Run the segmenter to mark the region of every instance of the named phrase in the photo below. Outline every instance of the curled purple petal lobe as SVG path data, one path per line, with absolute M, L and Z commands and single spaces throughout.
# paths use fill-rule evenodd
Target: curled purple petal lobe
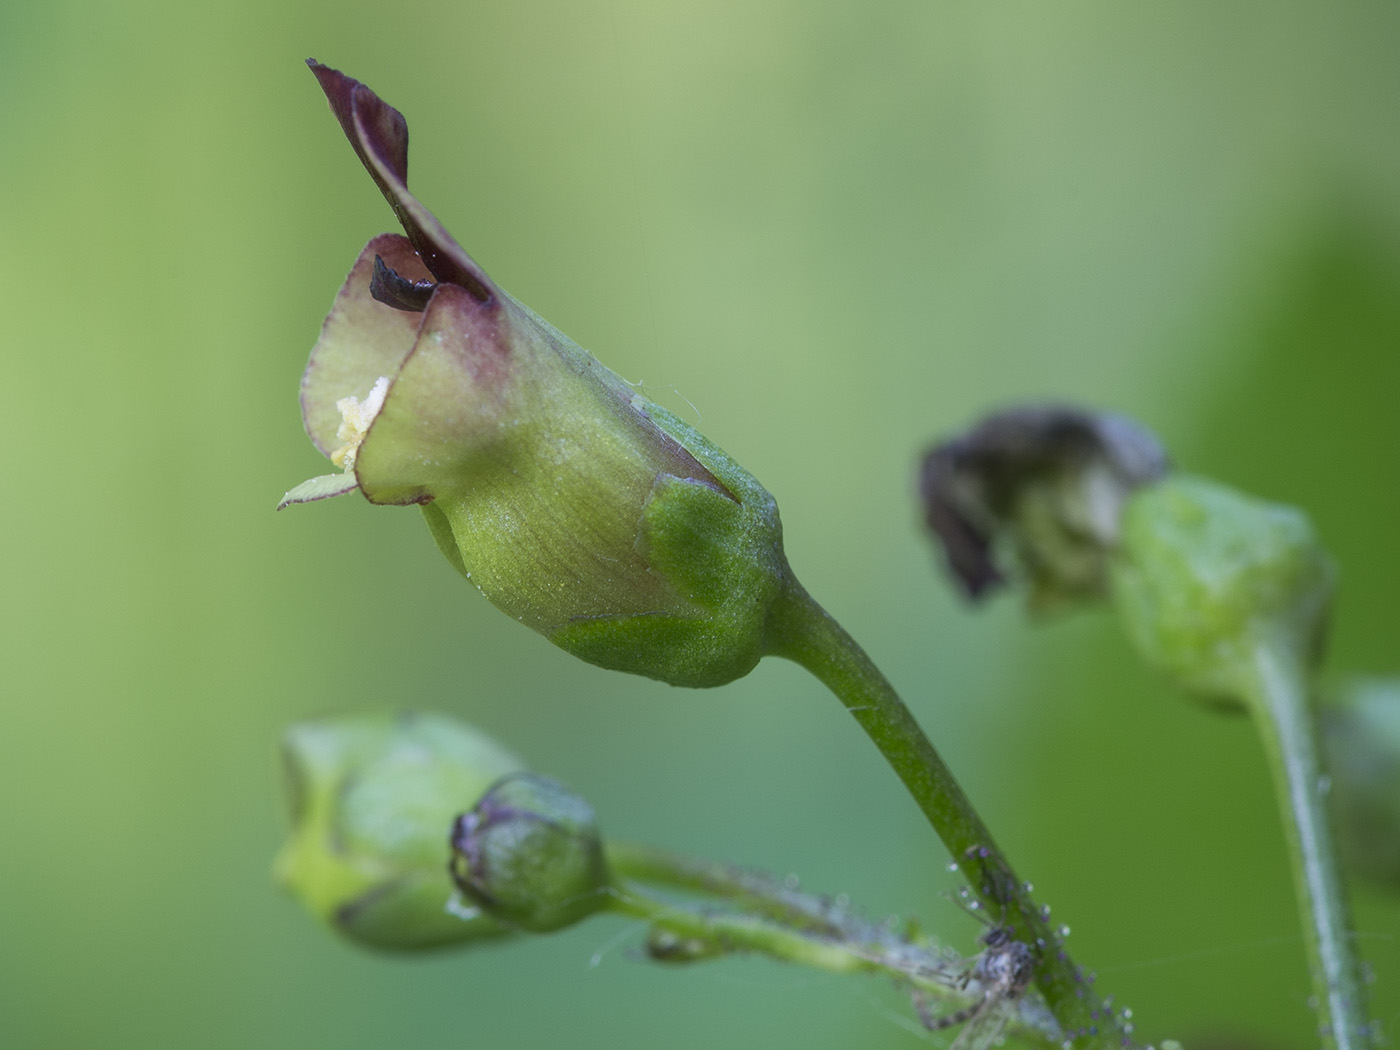
M 360 82 L 309 58 L 306 63 L 317 79 L 330 104 L 332 110 L 355 151 L 386 197 L 393 203 L 391 189 L 383 180 L 366 153 L 366 146 L 356 131 L 354 113 L 354 96 L 356 88 L 362 88 L 379 104 L 372 118 L 365 121 L 376 131 L 375 148 L 380 164 L 384 166 L 398 183 L 407 184 L 408 125 L 400 112 L 384 103 Z
M 490 279 L 429 211 L 407 189 L 407 124 L 401 114 L 361 82 L 309 59 L 307 63 L 317 78 L 337 118 L 360 159 L 388 201 L 427 268 L 438 281 L 455 284 L 467 289 L 482 307 L 494 306 L 498 292 Z
M 410 312 L 424 312 L 436 284 L 431 281 L 411 281 L 386 265 L 377 254 L 374 259 L 374 267 L 370 285 L 370 294 L 375 300 L 397 309 Z

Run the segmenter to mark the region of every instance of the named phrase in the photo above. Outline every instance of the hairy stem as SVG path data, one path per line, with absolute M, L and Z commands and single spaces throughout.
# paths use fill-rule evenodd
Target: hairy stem
M 749 952 L 834 973 L 884 973 L 906 979 L 923 989 L 947 993 L 950 981 L 947 977 L 937 981 L 933 975 L 921 975 L 876 958 L 845 942 L 791 929 L 762 916 L 725 910 L 701 910 L 684 907 L 650 896 L 633 883 L 625 883 L 614 890 L 614 910 L 647 921 L 655 928 L 686 938 L 691 938 L 720 953 Z
M 1366 1017 L 1364 987 L 1349 930 L 1347 910 L 1324 800 L 1326 788 L 1318 762 L 1315 725 L 1308 699 L 1306 672 L 1289 645 L 1264 641 L 1255 647 L 1250 687 L 1252 706 L 1274 779 L 1293 873 L 1323 1046 L 1335 1050 L 1364 1050 L 1374 1039 Z
M 978 992 L 966 988 L 963 976 L 967 965 L 945 955 L 936 945 L 909 943 L 889 935 L 875 937 L 872 941 L 787 927 L 781 923 L 752 913 L 681 907 L 650 895 L 635 884 L 621 880 L 612 890 L 612 911 L 646 921 L 654 931 L 667 933 L 692 946 L 675 957 L 681 961 L 740 953 L 759 954 L 779 961 L 837 974 L 869 974 L 886 976 L 923 999 L 933 998 L 950 1008 L 966 1007 L 977 999 Z M 1060 1048 L 1063 1036 L 1049 1017 L 1024 1010 L 1015 1015 L 1012 1035 L 1050 1050 Z M 661 952 L 653 955 L 661 961 L 673 958 Z
M 1036 985 L 1069 1038 L 1082 1047 L 1117 1047 L 1129 1045 L 1131 1027 L 1103 1005 L 1083 971 L 1076 967 L 1063 947 L 1063 938 L 1048 925 L 1048 913 L 1036 906 L 1025 883 L 1017 877 L 952 774 L 893 687 L 854 640 L 790 575 L 789 583 L 771 618 L 772 652 L 797 662 L 824 683 L 840 700 L 886 759 L 967 877 L 971 891 L 983 905 L 988 916 L 1013 928 L 1014 936 L 1028 945 L 1036 957 Z
M 653 885 L 721 898 L 750 912 L 763 915 L 790 928 L 843 937 L 856 922 L 873 932 L 875 926 L 852 915 L 841 901 L 812 895 L 765 875 L 744 870 L 730 865 L 671 852 L 640 844 L 611 842 L 605 845 L 610 868 L 623 876 Z

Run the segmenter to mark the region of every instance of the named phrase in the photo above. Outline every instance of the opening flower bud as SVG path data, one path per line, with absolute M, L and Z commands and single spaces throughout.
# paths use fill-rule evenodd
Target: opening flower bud
M 499 777 L 521 768 L 521 762 L 486 736 L 441 715 L 376 713 L 330 717 L 295 724 L 286 733 L 283 744 L 285 778 L 292 823 L 290 836 L 275 862 L 275 876 L 316 916 L 354 941 L 376 948 L 415 949 L 469 942 L 507 932 L 488 916 L 464 917 L 446 910 L 456 891 L 445 869 L 450 852 L 443 838 L 458 811 L 479 799 Z
M 1281 646 L 1296 656 L 1302 668 L 1311 668 L 1319 654 L 1334 581 L 1332 564 L 1318 543 L 1307 516 L 1295 508 L 1263 502 L 1202 478 L 1175 476 L 1139 492 L 1126 507 L 1119 554 L 1114 567 L 1114 590 L 1129 633 L 1146 659 L 1175 678 L 1181 686 L 1206 699 L 1230 706 L 1252 691 L 1255 655 L 1261 646 Z
M 648 402 L 596 359 L 496 286 L 406 187 L 407 127 L 401 115 L 357 81 L 312 62 L 312 67 L 353 147 L 404 225 L 406 236 L 386 233 L 369 242 L 339 293 L 302 379 L 303 422 L 314 444 L 343 472 L 314 478 L 285 494 L 281 506 L 360 491 L 373 504 L 420 505 L 440 550 L 491 602 L 572 653 L 596 664 L 690 686 L 720 685 L 750 671 L 764 651 L 767 614 L 785 572 L 778 513 L 771 495 L 723 452 L 669 413 Z
M 505 777 L 453 825 L 451 875 L 463 894 L 488 914 L 509 925 L 534 932 L 548 932 L 573 924 L 607 906 L 610 876 L 593 810 L 585 800 L 553 779 L 522 772 Z
M 1122 506 L 1135 488 L 1164 475 L 1168 466 L 1165 452 L 1151 433 L 1125 417 L 1060 406 L 1022 406 L 992 415 L 964 434 L 933 447 L 923 461 L 920 484 L 927 526 L 942 546 L 950 573 L 968 597 L 977 600 L 1007 581 L 999 548 L 1007 547 L 1026 575 L 1030 608 L 1040 611 L 1068 601 L 1101 597 L 1107 590 L 1109 557 L 1118 540 Z

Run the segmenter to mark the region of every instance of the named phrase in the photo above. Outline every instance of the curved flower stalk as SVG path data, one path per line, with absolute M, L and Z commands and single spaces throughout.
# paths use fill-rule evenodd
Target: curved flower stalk
M 400 219 L 407 235 L 383 234 L 368 243 L 338 295 L 302 380 L 301 401 L 306 432 L 342 472 L 312 479 L 285 494 L 280 507 L 359 491 L 374 504 L 419 504 L 446 558 L 493 603 L 564 648 L 593 663 L 693 686 L 722 684 L 749 672 L 764 651 L 766 614 L 785 573 L 775 501 L 751 476 L 695 431 L 642 397 L 585 351 L 496 286 L 406 187 L 407 130 L 404 118 L 361 83 L 315 62 L 310 63 L 352 145 Z
M 1125 507 L 1122 544 L 1113 569 L 1116 602 L 1127 630 L 1143 657 L 1188 691 L 1211 703 L 1248 709 L 1258 729 L 1273 776 L 1293 872 L 1322 1045 L 1329 1050 L 1358 1050 L 1373 1044 L 1375 1032 L 1367 1016 L 1365 983 L 1353 938 L 1324 795 L 1315 716 L 1309 696 L 1327 627 L 1336 572 L 1305 514 L 1295 508 L 1268 503 L 1199 477 L 1177 476 L 1140 491 Z

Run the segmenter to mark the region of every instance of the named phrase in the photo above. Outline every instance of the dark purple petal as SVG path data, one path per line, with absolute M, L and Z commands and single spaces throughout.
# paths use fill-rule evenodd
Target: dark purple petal
M 437 284 L 431 281 L 412 281 L 385 264 L 380 256 L 375 255 L 374 266 L 369 288 L 371 297 L 381 303 L 406 312 L 424 312 Z
M 959 449 L 953 442 L 930 450 L 923 463 L 920 479 L 920 488 L 927 526 L 941 543 L 950 572 L 969 598 L 977 600 L 990 590 L 1003 584 L 1006 580 L 991 558 L 992 531 L 959 508 L 954 494 L 959 466 Z
M 482 306 L 495 307 L 498 293 L 492 281 L 432 215 L 407 189 L 408 126 L 400 113 L 360 82 L 308 58 L 308 64 L 323 89 L 333 111 L 359 157 L 390 204 L 418 254 L 437 281 L 463 286 Z
M 327 97 L 333 112 L 359 158 L 392 205 L 393 191 L 371 162 L 355 128 L 353 97 L 355 88 L 363 87 L 362 83 L 308 58 L 307 63 Z M 377 132 L 376 146 L 380 160 L 399 184 L 407 184 L 407 164 L 408 132 L 406 121 L 398 111 L 380 101 L 379 112 L 372 123 Z
M 1080 475 L 1095 467 L 1107 471 L 1122 494 L 1163 476 L 1168 468 L 1167 456 L 1154 435 L 1128 418 L 1061 405 L 1025 405 L 995 413 L 964 433 L 940 443 L 926 454 L 921 470 L 920 489 L 927 526 L 940 543 L 953 578 L 968 597 L 976 601 L 1007 581 L 994 556 L 997 537 L 1013 531 L 1019 504 L 1035 486 L 1062 477 Z

